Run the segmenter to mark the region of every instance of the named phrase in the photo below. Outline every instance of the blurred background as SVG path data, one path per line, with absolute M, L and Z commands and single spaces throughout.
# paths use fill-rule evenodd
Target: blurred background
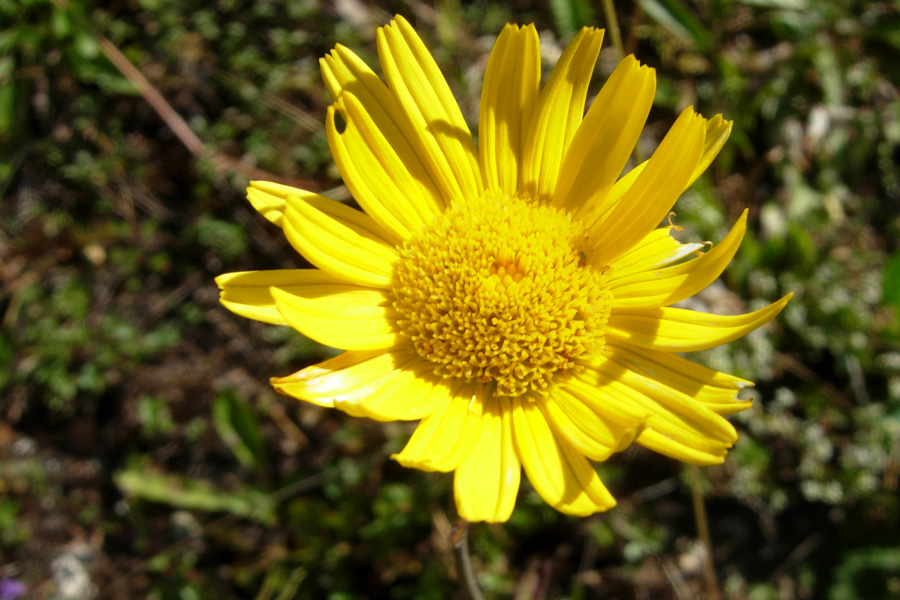
M 291 330 L 244 320 L 219 307 L 213 278 L 222 272 L 304 266 L 276 227 L 252 211 L 242 191 L 250 178 L 272 179 L 350 200 L 329 155 L 322 124 L 328 100 L 318 74 L 318 59 L 339 41 L 377 68 L 374 31 L 397 11 L 408 17 L 431 49 L 475 130 L 482 73 L 495 37 L 506 22 L 534 22 L 541 34 L 545 76 L 566 43 L 582 25 L 607 26 L 600 1 L 224 0 L 4 0 L 0 10 L 0 599 L 251 599 L 461 598 L 447 536 L 455 518 L 450 476 L 406 470 L 387 458 L 403 446 L 413 425 L 372 423 L 276 396 L 266 382 L 334 354 Z M 694 355 L 702 363 L 756 381 L 753 409 L 733 417 L 742 437 L 723 466 L 702 470 L 718 577 L 727 599 L 900 599 L 900 251 L 900 94 L 900 8 L 895 1 L 807 0 L 642 0 L 614 2 L 626 51 L 658 70 L 658 91 L 641 146 L 647 156 L 685 105 L 735 120 L 732 138 L 712 167 L 675 206 L 682 240 L 720 240 L 745 206 L 751 210 L 748 237 L 721 281 L 690 302 L 692 307 L 724 313 L 755 309 L 793 290 L 795 298 L 773 325 L 720 349 Z M 597 467 L 620 504 L 611 512 L 580 520 L 556 513 L 526 483 L 507 525 L 473 525 L 469 536 L 481 585 L 490 597 L 539 598 L 689 599 L 706 597 L 687 474 L 679 463 L 635 447 Z M 595 93 L 618 60 L 608 32 L 590 92 Z

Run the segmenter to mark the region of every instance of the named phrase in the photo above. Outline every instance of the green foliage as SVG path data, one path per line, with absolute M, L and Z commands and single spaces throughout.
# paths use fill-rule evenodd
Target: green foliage
M 900 315 L 900 253 L 894 253 L 885 263 L 882 276 L 883 280 L 883 285 L 882 300 L 884 304 L 894 307 Z
M 41 594 L 49 565 L 73 536 L 92 540 L 99 597 L 198 598 L 450 598 L 457 591 L 447 539 L 453 521 L 452 476 L 403 470 L 388 458 L 409 439 L 409 425 L 370 423 L 273 395 L 266 382 L 334 354 L 288 329 L 235 318 L 217 304 L 213 276 L 229 271 L 306 267 L 273 226 L 253 213 L 242 198 L 251 167 L 320 191 L 340 185 L 321 123 L 328 103 L 317 60 L 340 42 L 374 65 L 378 56 L 373 28 L 399 7 L 430 42 L 472 125 L 478 112 L 478 79 L 493 37 L 506 20 L 535 21 L 549 51 L 584 25 L 601 25 L 599 3 L 575 0 L 515 4 L 445 1 L 410 13 L 404 3 L 360 2 L 359 22 L 315 0 L 288 2 L 142 0 L 113 7 L 92 0 L 0 2 L 0 192 L 0 556 Z M 732 418 L 742 437 L 723 466 L 703 472 L 719 574 L 729 598 L 882 598 L 897 594 L 900 505 L 896 497 L 900 448 L 900 137 L 900 17 L 890 1 L 643 0 L 616 4 L 624 42 L 657 71 L 659 85 L 643 144 L 649 151 L 685 105 L 735 120 L 731 139 L 713 165 L 675 207 L 680 240 L 720 240 L 745 206 L 750 209 L 748 235 L 722 280 L 689 302 L 689 308 L 728 312 L 757 308 L 790 291 L 795 297 L 775 324 L 727 346 L 690 357 L 755 381 L 753 409 Z M 700 589 L 701 576 L 689 567 L 695 531 L 677 464 L 633 449 L 601 465 L 601 476 L 621 503 L 611 513 L 581 521 L 550 510 L 526 482 L 509 524 L 472 526 L 470 539 L 482 586 L 496 596 L 671 598 Z M 186 121 L 213 155 L 196 161 L 102 51 L 101 36 L 112 41 Z M 597 76 L 610 68 L 605 52 Z
M 101 315 L 92 323 L 92 300 L 83 282 L 75 278 L 62 281 L 55 289 L 49 290 L 37 285 L 26 286 L 18 296 L 23 326 L 13 343 L 24 350 L 18 357 L 9 378 L 11 383 L 22 384 L 28 382 L 36 384 L 47 405 L 54 410 L 66 410 L 78 393 L 101 394 L 131 368 L 147 360 L 160 351 L 177 345 L 181 340 L 179 333 L 173 324 L 159 323 L 153 330 L 139 331 L 134 323 L 113 312 Z
M 12 547 L 20 545 L 28 539 L 29 535 L 25 525 L 20 520 L 21 502 L 14 500 L 0 500 L 0 544 L 6 547 Z
M 829 600 L 873 600 L 891 597 L 900 593 L 900 551 L 895 547 L 888 548 L 872 548 L 848 553 L 836 570 L 834 583 L 829 591 Z
M 172 419 L 171 412 L 169 408 L 167 400 L 162 396 L 150 395 L 144 395 L 138 400 L 137 409 L 137 418 L 142 427 L 142 434 L 148 437 L 170 434 L 175 430 L 175 424 Z
M 127 495 L 153 502 L 163 502 L 179 508 L 213 512 L 225 512 L 270 525 L 274 523 L 273 502 L 269 495 L 248 487 L 236 492 L 230 492 L 215 487 L 209 483 L 176 475 L 161 473 L 145 464 L 137 463 L 115 474 L 115 484 Z
M 556 29 L 563 38 L 569 39 L 575 35 L 581 27 L 590 26 L 594 26 L 596 22 L 591 4 L 585 0 L 551 0 L 549 5 L 556 22 Z
M 672 35 L 682 41 L 691 44 L 701 52 L 709 52 L 711 45 L 711 35 L 708 29 L 696 18 L 691 10 L 678 0 L 639 0 L 639 4 L 646 14 Z
M 246 232 L 239 224 L 215 219 L 204 216 L 197 224 L 196 228 L 198 241 L 203 246 L 215 252 L 225 260 L 232 260 L 244 254 L 247 247 Z
M 256 416 L 246 404 L 238 399 L 235 394 L 227 390 L 216 396 L 212 407 L 213 411 L 212 416 L 216 430 L 222 439 L 244 466 L 256 468 L 260 468 L 268 462 L 263 438 Z

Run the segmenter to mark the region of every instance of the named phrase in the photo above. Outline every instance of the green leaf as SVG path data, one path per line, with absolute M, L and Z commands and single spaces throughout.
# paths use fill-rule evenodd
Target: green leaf
M 96 40 L 90 35 L 82 31 L 77 31 L 72 42 L 72 47 L 75 53 L 85 61 L 93 61 L 97 59 L 101 56 L 101 50 Z
M 0 54 L 6 54 L 10 52 L 18 46 L 21 36 L 20 31 L 16 30 L 9 30 L 0 32 Z
M 79 45 L 70 45 L 63 50 L 74 75 L 80 80 L 89 83 L 95 84 L 110 93 L 135 96 L 140 94 L 133 84 L 125 77 L 102 55 L 92 56 L 91 44 L 95 42 L 90 38 L 82 38 L 83 43 Z
M 16 99 L 16 90 L 15 81 L 8 81 L 0 85 L 0 140 L 5 139 L 10 133 L 16 121 L 17 112 Z
M 803 11 L 810 9 L 807 0 L 739 0 L 742 4 L 753 7 Z
M 557 29 L 560 35 L 565 38 L 572 38 L 582 27 L 596 24 L 591 6 L 586 0 L 551 0 L 550 7 L 556 22 Z
M 900 18 L 885 15 L 872 29 L 871 33 L 874 38 L 882 41 L 896 48 L 900 49 Z
M 51 25 L 51 29 L 55 38 L 58 39 L 62 39 L 67 38 L 72 32 L 73 28 L 70 15 L 65 11 L 55 7 L 52 12 Z
M 275 523 L 275 503 L 268 494 L 252 488 L 245 488 L 236 492 L 231 492 L 217 488 L 208 482 L 160 472 L 153 467 L 145 465 L 136 465 L 120 471 L 114 475 L 114 481 L 123 493 L 148 501 L 167 504 L 190 510 L 198 510 L 208 512 L 225 512 L 270 526 Z
M 258 422 L 255 416 L 245 403 L 238 399 L 232 391 L 228 390 L 216 396 L 213 405 L 213 419 L 216 430 L 221 438 L 245 467 L 257 468 L 267 463 L 264 441 Z
M 712 45 L 712 38 L 710 33 L 696 17 L 678 0 L 639 0 L 641 7 L 645 13 L 675 37 L 687 43 L 692 44 L 701 52 L 708 52 Z
M 198 220 L 196 227 L 197 240 L 204 246 L 217 252 L 225 260 L 232 260 L 246 251 L 248 243 L 246 231 L 241 225 L 227 221 L 219 220 L 205 215 Z
M 895 597 L 892 592 L 896 591 L 896 584 L 900 570 L 900 551 L 896 548 L 881 548 L 875 547 L 849 551 L 834 572 L 834 582 L 829 590 L 829 600 L 879 600 L 884 598 Z
M 833 48 L 827 45 L 821 45 L 813 56 L 813 63 L 816 69 L 824 96 L 825 105 L 836 107 L 843 106 L 845 102 L 845 86 L 839 58 Z
M 883 304 L 895 307 L 900 315 L 900 252 L 897 252 L 888 258 L 883 268 L 882 300 Z

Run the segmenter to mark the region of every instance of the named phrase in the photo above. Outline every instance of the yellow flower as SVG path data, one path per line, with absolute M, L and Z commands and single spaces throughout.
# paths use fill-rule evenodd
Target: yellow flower
M 486 64 L 477 145 L 436 63 L 408 22 L 399 16 L 376 34 L 383 79 L 347 48 L 339 45 L 320 62 L 324 81 L 334 103 L 327 112 L 327 136 L 337 167 L 364 213 L 317 194 L 273 183 L 253 182 L 247 192 L 252 206 L 282 229 L 290 243 L 318 269 L 232 273 L 218 277 L 222 303 L 237 314 L 268 323 L 291 326 L 320 343 L 346 350 L 342 355 L 271 382 L 278 392 L 315 404 L 382 421 L 421 420 L 405 448 L 393 458 L 407 467 L 455 473 L 454 492 L 460 516 L 471 521 L 505 521 L 514 508 L 522 466 L 539 495 L 561 512 L 585 516 L 616 504 L 591 464 L 636 443 L 676 459 L 701 466 L 721 463 L 738 434 L 723 416 L 749 407 L 736 393 L 750 382 L 696 365 L 675 353 L 706 349 L 735 339 L 773 319 L 790 297 L 748 315 L 720 316 L 669 307 L 712 283 L 733 257 L 746 228 L 746 211 L 720 245 L 682 244 L 670 237 L 673 226 L 657 228 L 679 196 L 709 165 L 730 134 L 731 124 L 718 115 L 707 121 L 689 108 L 682 113 L 650 159 L 620 177 L 652 105 L 656 73 L 629 56 L 618 65 L 585 114 L 587 89 L 604 32 L 586 27 L 571 41 L 541 90 L 539 40 L 534 26 L 505 26 Z

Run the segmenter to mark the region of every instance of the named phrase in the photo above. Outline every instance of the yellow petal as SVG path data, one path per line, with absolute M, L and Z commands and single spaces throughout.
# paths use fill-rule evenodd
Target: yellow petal
M 369 351 L 348 351 L 318 364 L 307 367 L 289 376 L 270 379 L 270 383 L 278 393 L 326 407 L 334 407 L 334 396 L 377 382 L 387 376 L 397 368 L 398 359 L 402 360 L 408 352 L 404 350 L 389 352 L 378 350 Z
M 645 161 L 628 172 L 617 181 L 602 200 L 598 202 L 588 202 L 574 208 L 576 216 L 589 223 L 598 221 L 613 210 L 646 167 L 649 161 Z M 684 187 L 685 191 L 696 180 L 715 158 L 728 138 L 732 125 L 732 121 L 724 121 L 721 115 L 717 115 L 709 120 L 703 119 L 705 129 L 703 147 L 700 157 Z
M 681 227 L 673 226 L 668 226 L 653 230 L 648 234 L 630 250 L 615 260 L 609 273 L 608 283 L 612 286 L 620 279 L 649 270 L 660 268 L 679 261 L 693 254 L 697 254 L 707 246 L 702 243 L 694 243 L 682 244 L 671 236 L 672 231 L 680 231 Z
M 619 205 L 622 199 L 645 169 L 649 161 L 645 161 L 624 175 L 609 189 L 605 196 L 599 196 L 593 201 L 584 202 L 571 208 L 575 216 L 587 223 L 598 223 L 604 221 Z
M 583 403 L 576 400 L 561 389 L 554 390 L 552 399 L 540 397 L 535 399 L 536 404 L 558 437 L 567 441 L 582 454 L 595 461 L 603 461 L 613 454 L 619 444 L 607 423 Z
M 627 383 L 621 380 L 619 372 L 607 373 L 610 369 L 596 369 L 593 365 L 577 374 L 574 381 L 578 381 L 590 391 L 584 395 L 589 401 L 602 404 L 606 407 L 616 410 L 644 411 L 646 415 L 640 430 L 636 432 L 637 442 L 646 445 L 648 439 L 651 448 L 669 456 L 679 448 L 688 458 L 682 459 L 695 464 L 719 464 L 733 443 L 733 436 L 726 440 L 708 435 L 706 429 L 701 430 L 696 426 L 697 420 L 691 421 L 668 409 L 655 399 L 650 397 L 633 385 L 635 378 L 631 376 Z M 672 441 L 662 450 L 658 450 L 656 441 L 659 436 L 663 436 Z M 567 386 L 572 388 L 572 382 Z
M 701 256 L 685 263 L 657 270 L 649 270 L 618 279 L 609 284 L 614 296 L 614 307 L 641 307 L 668 306 L 696 294 L 714 281 L 731 261 L 743 238 L 746 230 L 746 209 L 730 232 L 722 242 Z
M 693 429 L 701 436 L 731 446 L 737 439 L 737 434 L 732 424 L 689 396 L 659 380 L 630 369 L 626 361 L 618 361 L 615 353 L 607 352 L 606 357 L 593 361 L 592 368 L 601 375 L 633 390 L 640 406 L 651 414 L 648 423 L 652 427 L 660 416 L 681 428 Z
M 520 482 L 521 466 L 513 444 L 511 402 L 506 397 L 494 397 L 487 400 L 481 420 L 478 438 L 470 454 L 457 468 L 454 479 L 454 496 L 460 517 L 469 521 L 503 522 L 509 519 L 514 507 Z
M 452 198 L 469 198 L 481 196 L 483 188 L 476 146 L 460 110 L 440 70 L 424 44 L 407 21 L 398 14 L 390 24 L 377 30 L 377 43 L 379 56 L 387 83 L 401 107 L 401 114 L 410 121 L 410 131 L 416 131 L 427 154 L 424 158 L 444 185 L 451 190 Z
M 726 142 L 730 135 L 734 121 L 727 121 L 723 119 L 722 115 L 716 115 L 706 122 L 706 130 L 705 134 L 704 147 L 699 161 L 695 167 L 686 187 L 690 187 L 709 166 L 718 154 Z
M 523 182 L 524 190 L 537 199 L 548 199 L 553 192 L 562 162 L 572 140 L 582 121 L 588 85 L 598 56 L 604 31 L 584 27 L 568 45 L 551 73 L 538 101 L 538 106 L 531 132 L 526 141 L 525 149 Z
M 642 238 L 656 227 L 669 211 L 684 188 L 700 156 L 705 132 L 705 120 L 688 108 L 680 116 L 644 168 L 614 207 L 607 212 L 601 203 L 599 212 L 604 215 L 592 228 L 590 240 L 595 250 L 593 259 L 602 264 L 607 264 L 623 254 L 634 245 L 634 240 Z
M 615 69 L 595 99 L 574 136 L 563 161 L 553 194 L 553 205 L 573 209 L 587 202 L 594 202 L 605 197 L 623 170 L 643 128 L 653 101 L 656 81 L 654 69 L 642 65 L 632 56 L 627 56 Z
M 393 266 L 399 256 L 397 250 L 385 240 L 383 229 L 368 215 L 327 198 L 289 196 L 283 220 L 283 228 L 286 237 L 293 247 L 317 267 L 351 283 L 381 288 L 390 288 L 393 282 Z
M 311 285 L 318 285 L 338 282 L 332 275 L 316 269 L 299 269 L 295 270 L 280 270 L 239 272 L 220 275 L 215 279 L 221 291 L 220 302 L 231 311 L 244 317 L 276 325 L 288 325 L 277 308 L 270 292 L 270 288 L 275 287 L 293 294 L 302 294 L 302 290 Z
M 531 24 L 521 28 L 509 23 L 497 38 L 486 68 L 481 96 L 479 122 L 479 147 L 481 168 L 487 189 L 513 195 L 520 190 L 520 184 L 525 138 L 530 127 L 538 96 L 541 70 L 539 40 L 535 27 Z
M 384 292 L 346 284 L 331 284 L 305 287 L 299 296 L 272 287 L 270 291 L 277 307 L 287 323 L 308 337 L 322 344 L 348 350 L 360 350 L 391 349 L 407 343 L 396 330 L 397 315 L 391 306 L 392 298 Z
M 383 112 L 389 113 L 391 109 L 389 91 L 379 77 L 351 50 L 341 44 L 337 44 L 332 50 L 319 60 L 320 72 L 327 92 L 333 102 L 338 100 L 346 88 L 357 96 L 365 95 L 370 104 L 377 104 L 381 106 Z
M 586 365 L 586 370 L 577 377 L 571 378 L 564 383 L 561 388 L 596 414 L 607 424 L 614 433 L 616 441 L 616 451 L 624 450 L 638 435 L 650 413 L 638 404 L 632 403 L 630 399 L 617 392 L 617 387 L 601 390 L 601 385 L 607 385 L 607 381 L 598 379 L 599 375 L 592 369 L 590 365 Z
M 378 350 L 361 352 L 350 351 L 286 377 L 270 379 L 271 384 L 280 393 L 323 406 L 338 408 L 351 415 L 371 418 L 379 421 L 416 420 L 427 416 L 448 399 L 446 390 L 435 390 L 436 385 L 444 387 L 431 374 L 432 365 L 411 351 L 405 349 L 388 352 Z
M 658 430 L 655 423 L 648 426 L 637 439 L 637 443 L 649 449 L 679 461 L 700 466 L 709 466 L 721 464 L 724 460 L 729 447 L 724 445 L 712 444 L 688 440 L 683 436 L 671 433 L 668 428 L 662 427 Z
M 581 516 L 585 516 L 608 509 L 615 505 L 615 501 L 603 484 L 592 465 L 567 442 L 559 438 L 554 434 L 541 411 L 529 400 L 520 396 L 513 399 L 513 435 L 517 452 L 530 481 L 536 490 L 546 502 L 561 512 Z
M 611 342 L 655 350 L 685 352 L 708 349 L 741 337 L 774 318 L 784 307 L 793 294 L 789 294 L 774 303 L 760 310 L 742 315 L 717 315 L 675 308 L 638 308 L 614 309 L 608 322 L 609 330 L 607 336 Z
M 280 227 L 284 226 L 282 220 L 288 196 L 296 196 L 305 198 L 318 196 L 311 192 L 278 183 L 265 181 L 251 181 L 247 190 L 247 197 L 253 207 L 263 216 Z
M 607 354 L 633 371 L 654 379 L 685 394 L 718 414 L 730 414 L 749 408 L 752 404 L 751 400 L 742 401 L 737 399 L 737 395 L 740 390 L 753 385 L 750 381 L 710 369 L 674 354 L 643 349 L 638 352 L 622 346 L 607 344 Z
M 459 383 L 459 380 L 447 380 L 451 387 L 435 386 L 435 390 L 447 390 L 447 397 L 434 412 L 420 422 L 404 449 L 391 457 L 406 467 L 429 471 L 449 472 L 455 470 L 471 453 L 480 435 L 485 393 L 484 385 L 476 382 Z
M 378 421 L 417 420 L 426 417 L 445 404 L 448 396 L 448 383 L 439 380 L 432 374 L 433 364 L 421 358 L 412 351 L 394 354 L 400 356 L 395 369 L 381 378 L 353 389 L 344 391 L 334 396 L 334 406 L 353 416 L 367 417 Z
M 340 108 L 346 124 L 343 132 L 339 134 L 335 121 L 335 107 L 329 107 L 326 120 L 326 132 L 332 154 L 346 184 L 363 209 L 387 231 L 391 233 L 390 242 L 397 243 L 408 238 L 436 216 L 442 203 L 422 182 L 424 174 L 411 172 L 409 167 L 414 167 L 416 163 L 404 163 L 372 121 L 365 108 L 353 94 L 346 92 L 334 106 Z
M 442 212 L 452 198 L 449 190 L 442 187 L 423 159 L 426 153 L 419 134 L 403 116 L 402 107 L 384 82 L 357 56 L 349 49 L 339 44 L 320 61 L 322 75 L 331 98 L 336 102 L 346 93 L 353 95 L 365 110 L 374 125 L 405 167 L 423 189 L 421 191 L 434 206 L 435 212 Z

